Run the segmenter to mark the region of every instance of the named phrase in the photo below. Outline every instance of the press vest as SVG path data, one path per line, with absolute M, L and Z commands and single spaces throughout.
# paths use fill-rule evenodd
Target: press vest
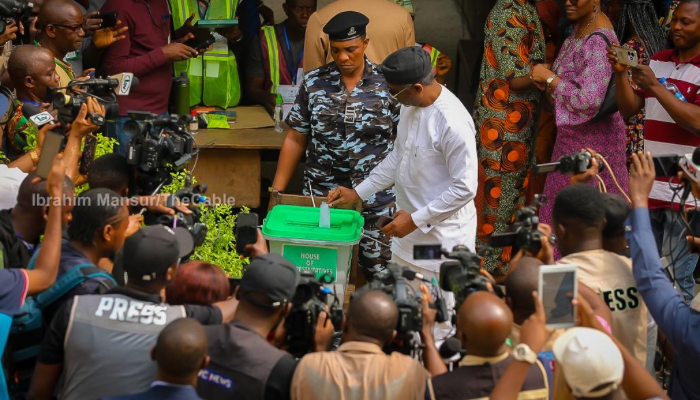
M 234 322 L 226 325 L 210 326 L 204 326 L 208 344 L 208 353 L 211 357 L 210 364 L 204 369 L 200 371 L 197 388 L 198 394 L 205 399 L 221 399 L 254 400 L 263 399 L 267 382 L 271 372 L 278 362 L 286 353 L 272 346 L 262 337 L 245 324 Z
M 266 75 L 265 89 L 273 93 L 277 94 L 279 85 L 293 85 L 293 78 L 290 74 L 286 59 L 281 55 L 280 48 L 281 45 L 277 38 L 274 26 L 266 26 L 261 29 L 260 40 L 262 49 L 263 65 Z
M 183 72 L 187 73 L 190 83 L 190 107 L 202 103 L 207 106 L 215 106 L 226 108 L 237 105 L 240 99 L 241 93 L 237 63 L 234 53 L 228 47 L 228 43 L 224 40 L 215 42 L 213 49 L 198 57 L 174 63 L 175 76 L 179 76 Z M 194 12 L 193 25 L 200 19 L 199 10 L 196 0 L 169 0 L 175 30 L 182 27 L 189 16 Z M 217 0 L 211 2 L 205 15 L 204 20 L 235 19 L 238 0 Z
M 65 342 L 64 384 L 59 397 L 64 400 L 97 398 L 146 391 L 156 376 L 156 366 L 150 358 L 150 352 L 163 328 L 172 321 L 186 316 L 184 307 L 160 304 L 139 300 L 120 294 L 74 296 Z

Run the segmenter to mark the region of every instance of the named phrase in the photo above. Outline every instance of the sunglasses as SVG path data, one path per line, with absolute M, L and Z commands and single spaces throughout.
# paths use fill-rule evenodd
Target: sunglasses
M 84 33 L 84 28 L 83 23 L 74 25 L 70 25 L 59 23 L 50 22 L 45 25 L 51 25 L 71 30 L 74 34 L 81 30 L 83 30 Z

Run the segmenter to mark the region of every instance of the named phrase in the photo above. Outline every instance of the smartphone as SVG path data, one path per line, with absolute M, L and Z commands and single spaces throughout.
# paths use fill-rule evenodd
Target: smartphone
M 63 145 L 65 138 L 63 134 L 49 130 L 46 135 L 42 149 L 37 166 L 36 174 L 43 179 L 47 179 L 52 166 L 53 161 L 55 157 L 60 151 Z
M 200 28 L 212 30 L 222 28 L 230 28 L 238 25 L 238 19 L 228 19 L 224 20 L 200 20 L 196 22 L 195 27 Z
M 229 295 L 232 296 L 234 295 L 236 288 L 240 285 L 241 279 L 242 278 L 234 278 L 230 277 L 228 278 L 230 286 L 230 290 Z
M 577 265 L 554 265 L 552 266 L 544 265 L 539 268 L 538 293 L 543 304 L 547 323 L 546 324 L 547 328 L 551 329 L 568 328 L 575 326 L 576 322 L 576 308 L 571 301 L 577 298 Z
M 610 46 L 615 53 L 618 59 L 620 64 L 627 65 L 633 67 L 638 67 L 638 56 L 636 51 L 632 49 L 627 48 L 620 46 L 614 46 Z
M 207 35 L 200 36 L 196 36 L 188 41 L 184 42 L 184 44 L 198 51 L 206 48 L 216 42 L 216 38 L 210 33 L 205 34 Z
M 242 256 L 245 252 L 245 248 L 247 245 L 256 243 L 257 239 L 257 234 L 259 222 L 259 216 L 255 213 L 243 213 L 238 215 L 235 228 L 236 248 L 238 254 Z
M 441 259 L 442 255 L 442 244 L 435 244 L 433 245 L 414 245 L 413 250 L 413 256 L 414 260 L 437 260 Z
M 102 19 L 101 28 L 102 29 L 106 28 L 110 28 L 116 26 L 117 24 L 119 14 L 117 10 L 113 12 L 105 13 L 106 14 L 101 14 L 100 17 Z
M 666 155 L 662 155 L 654 156 L 653 159 L 656 177 L 676 177 L 680 169 L 680 156 L 676 154 L 670 154 Z
M 85 137 L 84 141 L 84 145 L 83 152 L 80 159 L 79 173 L 83 175 L 87 175 L 89 168 L 92 163 L 94 159 L 96 148 L 97 143 L 97 139 L 94 135 L 90 134 Z

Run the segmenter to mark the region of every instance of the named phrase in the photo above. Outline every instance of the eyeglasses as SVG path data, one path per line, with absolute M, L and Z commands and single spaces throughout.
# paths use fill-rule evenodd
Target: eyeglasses
M 407 85 L 402 89 L 399 91 L 395 93 L 393 91 L 390 87 L 389 89 L 389 92 L 390 96 L 396 100 L 399 95 L 403 92 L 412 87 L 414 85 L 408 84 L 410 85 Z
M 84 27 L 83 23 L 74 25 L 70 25 L 59 23 L 50 22 L 45 25 L 51 25 L 71 30 L 74 34 L 81 30 L 83 30 L 84 33 Z

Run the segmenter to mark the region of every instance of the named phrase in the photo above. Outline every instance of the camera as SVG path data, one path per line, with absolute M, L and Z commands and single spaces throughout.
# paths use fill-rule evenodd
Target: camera
M 382 290 L 391 297 L 397 306 L 399 315 L 396 329 L 397 333 L 394 343 L 386 351 L 398 351 L 404 354 L 415 354 L 420 345 L 416 337 L 423 325 L 421 295 L 408 285 L 408 281 L 413 279 L 418 275 L 408 268 L 399 266 L 393 263 L 389 263 L 386 269 L 376 275 L 373 280 L 353 293 L 353 297 L 365 291 L 372 290 Z
M 165 206 L 174 210 L 175 215 L 144 213 L 144 222 L 148 225 L 153 225 L 157 224 L 172 227 L 182 227 L 188 230 L 192 236 L 195 248 L 202 245 L 205 241 L 208 230 L 206 224 L 201 222 L 202 212 L 199 207 L 190 208 L 191 214 L 185 214 L 179 211 L 175 207 L 175 201 L 179 201 L 186 205 L 197 205 L 207 200 L 203 195 L 207 189 L 207 185 L 201 185 L 191 186 L 188 177 L 185 187 L 168 197 Z
M 700 147 L 697 147 L 692 154 L 688 154 L 680 155 L 674 154 L 654 156 L 653 159 L 655 171 L 657 177 L 675 177 L 681 171 L 685 172 L 688 177 L 695 182 L 700 181 Z
M 541 242 L 543 235 L 538 229 L 539 220 L 538 215 L 538 206 L 547 199 L 544 196 L 536 195 L 532 205 L 527 207 L 523 207 L 515 212 L 515 221 L 511 226 L 511 232 L 492 235 L 489 239 L 489 246 L 494 247 L 508 247 L 512 246 L 514 252 L 520 249 L 533 254 L 539 253 L 542 244 Z
M 318 280 L 312 271 L 302 271 L 300 280 L 292 300 L 292 307 L 285 319 L 286 339 L 289 353 L 297 359 L 312 351 L 314 344 L 314 338 L 317 321 L 321 312 L 327 312 L 336 332 L 341 329 L 343 311 L 336 296 L 329 308 L 330 312 L 326 309 L 328 296 L 333 294 L 323 283 L 329 283 L 328 275 L 323 275 Z
M 131 138 L 127 148 L 127 163 L 138 168 L 137 187 L 137 192 L 148 195 L 155 194 L 163 184 L 169 183 L 172 179 L 170 172 L 181 170 L 188 164 L 195 152 L 194 148 L 195 142 L 187 127 L 192 117 L 175 115 L 163 116 L 148 112 L 130 111 L 129 115 L 132 119 L 124 123 L 124 130 Z
M 592 155 L 586 151 L 583 151 L 560 157 L 557 162 L 541 164 L 535 165 L 533 172 L 535 174 L 545 174 L 557 171 L 563 174 L 581 174 L 591 167 Z
M 460 245 L 454 247 L 451 252 L 443 251 L 440 245 L 417 246 L 414 246 L 414 259 L 439 259 L 443 256 L 454 261 L 446 261 L 441 264 L 439 277 L 441 290 L 453 292 L 455 296 L 456 304 L 456 309 L 458 309 L 462 303 L 469 295 L 478 291 L 486 291 L 488 280 L 480 274 L 480 256 L 470 251 L 466 246 Z
M 34 4 L 25 0 L 0 0 L 0 34 L 4 33 L 7 26 L 19 20 L 28 20 Z M 26 24 L 23 26 L 27 27 L 30 25 Z

